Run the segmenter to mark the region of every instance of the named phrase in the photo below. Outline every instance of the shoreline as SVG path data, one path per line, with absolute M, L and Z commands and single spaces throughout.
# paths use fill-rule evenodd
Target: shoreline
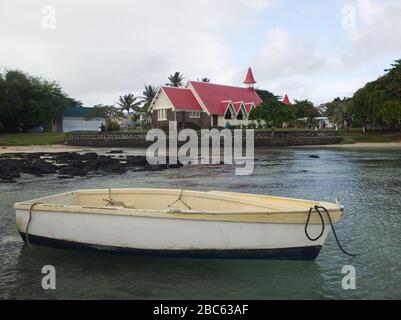
M 401 141 L 399 142 L 361 142 L 350 144 L 345 144 L 323 145 L 318 145 L 300 146 L 296 146 L 294 147 L 301 148 L 309 148 L 330 149 L 346 149 L 353 150 L 351 149 L 357 150 L 355 149 L 362 150 L 375 150 L 379 149 L 384 150 L 401 150 Z
M 33 145 L 31 146 L 8 146 L 0 147 L 0 154 L 13 153 L 34 153 L 39 152 L 50 153 L 71 152 L 98 151 L 102 150 L 123 149 L 144 149 L 142 148 L 107 148 L 85 147 L 66 145 Z M 371 143 L 338 144 L 328 145 L 309 145 L 295 146 L 279 147 L 282 148 L 304 148 L 317 149 L 315 148 L 324 149 L 354 149 L 365 150 L 374 149 L 401 150 L 401 141 L 399 142 Z M 259 149 L 256 146 L 255 149 Z

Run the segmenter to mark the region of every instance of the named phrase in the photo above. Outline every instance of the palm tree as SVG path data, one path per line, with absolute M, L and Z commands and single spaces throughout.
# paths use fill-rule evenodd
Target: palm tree
M 175 72 L 174 74 L 169 76 L 168 79 L 171 82 L 165 84 L 168 86 L 175 87 L 182 87 L 183 85 L 184 76 L 179 72 Z
M 199 80 L 198 78 L 198 82 L 210 83 L 211 80 L 209 78 L 205 77 L 204 77 Z
M 132 94 L 130 93 L 119 97 L 119 101 L 117 103 L 121 108 L 121 110 L 126 111 L 128 112 L 126 113 L 130 113 L 130 110 L 132 110 L 136 112 L 138 111 L 140 107 L 141 101 L 139 101 L 140 97 L 136 97 Z
M 151 85 L 145 85 L 145 88 L 142 94 L 143 95 L 142 98 L 141 102 L 145 104 L 142 107 L 142 111 L 147 112 L 149 108 L 151 103 L 156 95 L 158 90 L 158 88 Z

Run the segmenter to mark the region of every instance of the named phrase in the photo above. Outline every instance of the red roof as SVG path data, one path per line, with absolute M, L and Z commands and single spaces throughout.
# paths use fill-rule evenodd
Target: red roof
M 283 100 L 283 104 L 288 105 L 292 105 L 287 94 L 286 94 Z
M 251 68 L 248 68 L 247 74 L 245 79 L 244 84 L 255 84 L 256 82 L 254 78 L 253 73 Z
M 234 104 L 233 102 L 234 109 L 236 113 L 238 113 L 240 109 L 243 104 L 243 102 L 235 102 Z
M 205 106 L 212 115 L 224 115 L 225 111 L 224 107 L 222 103 L 223 102 L 231 100 L 232 101 L 242 101 L 245 103 L 254 103 L 256 106 L 262 103 L 262 100 L 254 90 L 249 90 L 248 88 L 244 88 L 231 86 L 221 85 L 209 83 L 190 81 L 190 84 L 194 89 L 196 93 Z
M 229 107 L 231 103 L 231 101 L 222 101 L 221 103 L 221 107 L 223 111 L 224 109 L 224 114 L 226 112 Z
M 250 113 L 252 106 L 255 104 L 252 103 L 245 103 L 244 105 L 247 112 L 249 115 L 249 111 Z
M 190 89 L 171 87 L 163 87 L 162 89 L 166 94 L 176 109 L 187 110 L 192 110 L 201 111 L 203 110 L 201 106 L 195 97 Z

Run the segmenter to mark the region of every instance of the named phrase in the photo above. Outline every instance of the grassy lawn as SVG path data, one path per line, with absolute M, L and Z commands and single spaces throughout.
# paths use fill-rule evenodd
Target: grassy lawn
M 0 146 L 19 146 L 40 145 L 64 144 L 64 133 L 16 133 L 14 134 L 0 134 Z
M 364 133 L 363 134 L 362 129 L 358 128 L 359 129 L 351 129 L 350 131 L 344 130 L 339 131 L 342 138 L 342 144 L 365 143 L 376 143 L 397 142 L 401 142 L 401 131 L 391 131 L 393 132 L 386 131 L 382 132 L 378 131 L 373 132 L 369 131 Z

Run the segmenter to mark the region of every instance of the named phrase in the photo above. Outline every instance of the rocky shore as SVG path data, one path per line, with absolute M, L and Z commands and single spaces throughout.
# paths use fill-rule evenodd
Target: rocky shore
M 20 178 L 22 174 L 27 174 L 39 177 L 46 175 L 56 175 L 61 179 L 65 179 L 72 178 L 77 176 L 82 177 L 91 174 L 121 174 L 130 171 L 160 171 L 172 168 L 178 168 L 182 166 L 181 164 L 172 165 L 166 164 L 152 165 L 148 164 L 145 156 L 141 156 L 125 155 L 123 151 L 114 151 L 107 155 L 100 155 L 93 152 L 80 154 L 76 152 L 46 153 L 45 152 L 31 153 L 9 153 L 0 155 L 0 183 L 15 183 L 17 178 Z

